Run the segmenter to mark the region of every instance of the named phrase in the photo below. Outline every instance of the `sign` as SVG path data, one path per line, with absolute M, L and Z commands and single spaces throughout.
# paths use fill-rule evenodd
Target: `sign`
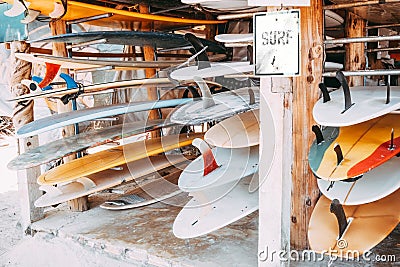
M 255 75 L 264 76 L 264 75 L 287 76 L 296 76 L 300 74 L 300 10 L 295 9 L 293 10 L 289 10 L 274 12 L 258 13 L 254 14 L 254 55 Z
M 280 6 L 278 7 L 287 6 L 310 6 L 310 0 L 248 0 L 248 5 L 251 6 Z

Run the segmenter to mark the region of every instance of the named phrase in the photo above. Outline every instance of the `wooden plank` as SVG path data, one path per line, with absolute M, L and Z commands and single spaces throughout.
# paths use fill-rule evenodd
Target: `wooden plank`
M 19 197 L 21 201 L 21 223 L 23 231 L 27 234 L 29 234 L 31 223 L 41 219 L 44 217 L 43 209 L 35 208 L 34 201 L 42 195 L 41 191 L 39 190 L 39 186 L 36 182 L 37 177 L 40 175 L 40 167 L 36 167 L 17 172 Z M 32 65 L 31 63 L 14 58 L 15 63 L 13 72 L 11 76 L 11 95 L 14 97 L 29 93 L 29 89 L 20 83 L 22 79 L 30 79 Z M 34 101 L 29 101 L 26 103 L 16 103 L 13 112 L 13 123 L 16 129 L 34 120 L 33 119 L 33 113 Z M 23 153 L 28 150 L 37 146 L 38 146 L 38 136 L 18 140 L 18 152 Z M 30 45 L 24 42 L 12 42 L 11 47 L 13 53 L 29 53 Z
M 143 48 L 144 60 L 147 61 L 154 61 L 155 59 L 154 48 L 150 46 L 144 46 Z M 148 100 L 157 100 L 158 98 L 157 92 L 157 88 L 153 87 L 147 87 Z M 158 110 L 152 110 L 150 111 L 149 112 L 148 119 L 151 120 L 158 119 L 160 118 Z M 141 24 L 141 30 L 144 31 L 151 31 L 152 29 L 152 23 L 150 22 L 144 22 L 144 20 Z M 156 70 L 154 69 L 145 69 L 145 74 L 146 78 L 154 78 L 156 75 Z M 148 6 L 144 4 L 140 4 L 139 9 L 140 13 L 147 14 L 149 13 L 149 8 Z M 154 138 L 160 136 L 160 132 L 158 131 L 154 131 L 151 133 L 151 137 Z
M 311 143 L 315 138 L 311 130 L 312 125 L 315 124 L 312 114 L 312 106 L 319 98 L 320 93 L 318 86 L 322 79 L 323 41 L 322 35 L 323 23 L 322 0 L 311 0 L 310 7 L 300 7 L 301 17 L 300 29 L 301 37 L 301 54 L 300 65 L 302 66 L 301 73 L 299 77 L 294 78 L 293 97 L 293 154 L 292 177 L 292 200 L 290 239 L 291 249 L 306 249 L 308 246 L 307 235 L 309 218 L 315 205 L 319 195 L 319 190 L 317 186 L 317 182 L 308 165 L 308 154 Z
M 346 57 L 345 58 L 345 70 L 352 70 L 350 71 L 359 70 L 365 70 L 366 65 L 365 52 L 365 43 L 352 43 L 348 44 L 345 44 Z M 366 24 L 364 20 L 355 14 L 347 11 L 346 19 L 345 34 L 347 38 L 356 37 L 364 37 L 366 32 Z M 348 78 L 349 86 L 364 86 L 364 77 L 360 76 L 353 76 Z
M 68 201 L 68 206 L 71 211 L 84 211 L 89 209 L 87 199 L 87 197 L 83 197 Z M 54 21 L 53 19 L 50 23 L 50 27 L 52 35 L 66 34 L 66 22 L 59 20 Z M 65 43 L 53 43 L 53 55 L 67 57 L 67 52 Z M 72 106 L 71 101 L 66 105 L 59 101 L 58 100 L 57 105 L 58 113 L 60 113 L 72 111 Z M 75 130 L 73 125 L 62 128 L 61 133 L 62 138 L 74 135 L 75 134 Z M 64 163 L 68 162 L 76 158 L 76 155 L 73 154 L 63 158 Z M 68 73 L 68 69 L 62 69 L 61 72 Z

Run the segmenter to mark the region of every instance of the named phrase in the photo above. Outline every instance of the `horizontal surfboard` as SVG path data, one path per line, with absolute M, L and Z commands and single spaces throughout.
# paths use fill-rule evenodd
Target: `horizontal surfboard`
M 179 155 L 160 155 L 142 159 L 131 163 L 129 169 L 126 164 L 122 165 L 118 170 L 110 169 L 95 173 L 63 185 L 59 185 L 56 187 L 52 185 L 42 185 L 39 189 L 46 192 L 44 195 L 37 199 L 34 203 L 36 207 L 44 207 L 54 205 L 74 199 L 92 194 L 121 184 L 121 183 L 139 179 L 144 176 L 176 164 L 182 164 L 186 159 Z
M 204 150 L 200 148 L 202 155 L 189 164 L 182 173 L 178 183 L 180 189 L 186 192 L 191 192 L 203 190 L 240 180 L 242 178 L 253 174 L 258 171 L 259 155 L 259 146 L 252 146 L 254 147 L 239 148 L 233 149 L 216 147 L 212 149 Z M 209 162 L 210 156 L 214 161 L 216 163 Z M 198 146 L 194 142 L 193 145 Z M 212 167 L 213 163 L 216 166 Z
M 359 123 L 384 115 L 400 108 L 400 86 L 390 86 L 390 100 L 387 104 L 387 88 L 383 86 L 358 86 L 356 87 L 350 88 L 351 100 L 351 105 L 346 111 L 345 104 L 345 99 L 343 90 L 341 89 L 329 93 L 330 100 L 326 101 L 323 97 L 315 103 L 313 110 L 313 116 L 315 121 L 320 125 L 338 127 L 353 125 Z
M 308 238 L 311 250 L 321 253 L 328 253 L 333 251 L 331 257 L 336 256 L 346 258 L 357 256 L 369 251 L 389 235 L 396 227 L 400 221 L 400 190 L 397 191 L 382 199 L 367 204 L 350 206 L 343 206 L 348 225 L 344 230 L 344 234 L 338 240 L 339 232 L 338 221 L 335 215 L 330 212 L 331 201 L 324 196 L 319 199 L 312 213 L 309 224 L 308 233 Z M 355 256 L 354 252 L 358 253 Z
M 215 120 L 223 120 L 236 114 L 250 110 L 259 108 L 260 95 L 258 87 L 251 87 L 249 88 L 244 88 L 216 94 L 209 98 L 204 96 L 201 100 L 196 100 L 191 103 L 186 104 L 176 109 L 170 116 L 170 120 L 177 123 L 191 125 L 201 124 L 202 123 Z
M 389 195 L 400 188 L 400 171 L 399 167 L 400 161 L 399 157 L 395 157 L 380 166 L 366 173 L 359 179 L 353 182 L 339 181 L 332 183 L 328 181 L 320 179 L 318 181 L 318 186 L 321 192 L 330 200 L 337 199 L 344 205 L 360 205 L 376 201 Z
M 63 138 L 56 140 L 34 148 L 24 153 L 19 155 L 8 163 L 7 168 L 15 170 L 19 170 L 37 166 L 82 150 L 109 142 L 128 137 L 148 131 L 159 129 L 162 127 L 167 127 L 176 126 L 176 124 L 162 120 L 148 120 L 122 124 L 94 130 Z
M 326 10 L 324 11 L 325 13 L 324 17 L 325 19 L 325 27 L 336 27 L 340 26 L 344 23 L 344 19 L 338 14 L 330 10 Z
M 152 46 L 155 48 L 160 48 L 169 49 L 174 48 L 178 49 L 184 47 L 191 47 L 191 43 L 184 39 L 184 35 L 161 32 L 152 32 L 130 31 L 91 31 L 89 32 L 70 33 L 46 37 L 30 41 L 30 43 L 43 42 L 57 42 L 76 43 L 89 42 L 99 40 L 104 40 L 105 43 L 110 44 L 114 44 L 138 46 Z M 211 52 L 222 53 L 226 52 L 225 48 L 217 43 L 209 40 L 199 38 L 199 41 L 205 46 L 207 46 L 207 51 Z
M 66 13 L 62 18 L 64 21 L 73 20 L 91 17 L 100 15 L 105 17 L 95 20 L 91 20 L 86 23 L 95 25 L 116 28 L 120 28 L 125 25 L 129 25 L 133 23 L 144 22 L 151 22 L 154 24 L 154 28 L 158 30 L 164 30 L 173 27 L 188 25 L 204 25 L 226 23 L 226 21 L 210 20 L 192 19 L 150 14 L 146 14 L 113 8 L 68 0 L 67 3 L 67 8 Z M 54 18 L 55 5 L 56 1 L 52 0 L 28 0 L 31 4 L 29 8 L 35 10 L 39 11 L 44 15 L 48 16 L 52 15 Z M 6 0 L 6 2 L 11 4 L 15 0 Z M 113 14 L 108 16 L 103 16 L 107 14 Z
M 193 139 L 198 138 L 202 138 L 203 134 L 201 133 L 194 133 L 192 134 L 170 135 L 168 136 L 140 141 L 120 146 L 115 147 L 76 159 L 52 169 L 44 173 L 38 177 L 38 183 L 42 185 L 52 185 L 64 182 L 73 181 L 82 177 L 124 164 L 128 163 L 128 168 L 130 168 L 130 163 L 144 158 L 181 147 L 190 145 Z
M 129 209 L 136 208 L 149 205 L 159 202 L 164 202 L 169 203 L 175 200 L 171 200 L 171 198 L 184 195 L 187 197 L 187 193 L 182 192 L 177 185 L 177 182 L 182 169 L 178 169 L 171 173 L 145 184 L 141 185 L 133 191 L 130 191 L 128 195 L 123 196 L 116 199 L 108 200 L 104 203 L 100 205 L 101 208 L 111 210 L 124 210 Z M 182 167 L 180 164 L 180 168 Z
M 36 120 L 23 126 L 16 131 L 19 138 L 31 136 L 68 125 L 81 122 L 110 116 L 114 116 L 132 112 L 144 111 L 161 108 L 173 107 L 191 102 L 192 99 L 187 98 L 185 99 L 176 99 L 153 101 L 134 102 L 123 104 L 118 104 L 100 107 L 89 108 L 85 109 L 52 115 L 51 118 L 47 117 Z
M 246 34 L 220 34 L 215 36 L 215 40 L 219 42 L 226 43 L 246 42 L 253 42 L 253 33 L 248 33 Z
M 248 192 L 249 178 L 244 178 L 238 183 L 227 184 L 217 187 L 210 188 L 206 190 L 189 193 L 193 197 L 180 212 L 176 218 L 173 225 L 173 232 L 175 236 L 182 239 L 198 237 L 212 232 L 230 224 L 250 214 L 258 209 L 258 191 L 251 193 Z
M 210 128 L 206 133 L 204 139 L 207 143 L 213 146 L 221 147 L 226 148 L 240 148 L 252 146 L 259 144 L 260 135 L 259 116 L 259 109 L 245 112 L 234 116 L 224 120 Z
M 322 131 L 320 140 L 314 141 L 310 149 L 309 156 L 309 160 L 310 168 L 317 177 L 331 181 L 345 180 L 345 179 L 357 177 L 379 166 L 398 154 L 400 151 L 400 121 L 398 115 L 392 114 L 388 114 L 381 117 L 351 126 L 338 128 L 332 127 L 327 127 Z M 393 139 L 392 136 L 392 128 L 393 130 Z

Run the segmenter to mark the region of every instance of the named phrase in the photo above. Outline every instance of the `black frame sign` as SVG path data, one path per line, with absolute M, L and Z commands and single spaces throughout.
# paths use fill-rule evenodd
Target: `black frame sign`
M 255 75 L 260 76 L 277 76 L 290 77 L 300 75 L 300 9 L 293 9 L 283 11 L 259 13 L 254 14 L 254 57 Z

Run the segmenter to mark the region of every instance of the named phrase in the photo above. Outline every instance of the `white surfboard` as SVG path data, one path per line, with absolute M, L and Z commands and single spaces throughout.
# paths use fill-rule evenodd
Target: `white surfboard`
M 169 155 L 167 156 L 154 156 L 129 163 L 129 169 L 126 164 L 122 165 L 120 170 L 110 169 L 96 173 L 69 183 L 57 186 L 49 185 L 41 185 L 40 190 L 47 192 L 35 201 L 35 207 L 44 207 L 54 205 L 97 192 L 120 184 L 124 182 L 133 180 L 170 166 L 184 162 L 186 159 L 180 155 Z
M 229 148 L 221 148 L 217 147 L 210 150 L 215 160 L 218 167 L 207 174 L 205 174 L 205 169 L 211 165 L 207 160 L 210 158 L 205 151 L 200 148 L 202 155 L 189 164 L 182 173 L 178 182 L 178 186 L 182 191 L 189 192 L 199 191 L 229 183 L 236 181 L 242 178 L 253 174 L 258 171 L 259 155 L 259 146 L 254 146 L 250 147 L 233 149 Z M 192 144 L 198 147 L 200 146 L 194 142 L 199 139 L 195 139 Z
M 327 71 L 335 71 L 343 69 L 343 64 L 339 63 L 331 62 L 325 62 L 324 67 L 326 72 Z
M 400 186 L 400 171 L 399 167 L 400 163 L 400 158 L 394 157 L 382 165 L 366 173 L 359 179 L 353 182 L 336 181 L 330 189 L 330 181 L 318 179 L 318 187 L 325 196 L 331 200 L 335 199 L 335 198 L 339 200 L 342 205 L 359 205 L 369 203 L 384 198 L 397 190 Z
M 246 34 L 220 34 L 215 36 L 215 40 L 219 42 L 226 43 L 245 42 L 253 42 L 253 33 L 248 33 Z
M 344 98 L 344 94 L 342 89 L 337 90 L 329 94 L 331 100 L 327 102 L 323 103 L 323 99 L 318 100 L 313 109 L 313 115 L 314 119 L 318 124 L 326 126 L 339 127 L 353 125 L 359 123 L 384 115 L 400 108 L 400 86 L 391 86 L 390 95 L 390 103 L 386 104 L 386 87 L 382 86 L 358 86 L 350 88 L 351 98 L 353 104 L 347 111 L 343 112 L 345 103 Z
M 183 239 L 188 238 L 192 238 L 204 235 L 230 224 L 250 214 L 258 209 L 258 191 L 251 193 L 248 192 L 249 178 L 243 178 L 238 184 L 226 184 L 222 186 L 212 188 L 202 191 L 190 193 L 193 197 L 180 212 L 176 218 L 173 225 L 173 232 L 176 237 Z
M 175 70 L 170 73 L 170 78 L 177 80 L 193 80 L 193 77 L 197 76 L 203 78 L 207 78 L 227 75 L 247 73 L 253 73 L 254 69 L 254 65 L 247 61 L 241 62 L 233 62 L 215 63 L 211 62 L 211 67 L 198 70 L 198 66 L 192 66 L 180 68 Z
M 330 10 L 325 10 L 325 27 L 329 28 L 332 27 L 337 27 L 343 24 L 344 22 L 344 21 L 343 17 L 342 17 L 336 13 Z
M 182 105 L 193 101 L 187 97 L 186 99 L 176 99 L 153 101 L 134 102 L 125 104 L 119 104 L 100 107 L 89 108 L 81 110 L 57 114 L 50 117 L 39 119 L 25 125 L 18 129 L 17 134 L 19 138 L 27 137 L 68 125 L 109 116 L 113 116 L 131 112 L 145 111 L 153 109 L 161 108 L 174 107 L 178 105 Z
M 190 125 L 195 125 L 214 120 L 221 120 L 232 116 L 236 114 L 250 110 L 259 108 L 260 94 L 258 87 L 250 87 L 230 91 L 212 95 L 212 98 L 204 98 L 184 105 L 175 110 L 170 116 L 170 120 L 176 123 Z M 213 104 L 208 104 L 210 99 L 213 101 Z

